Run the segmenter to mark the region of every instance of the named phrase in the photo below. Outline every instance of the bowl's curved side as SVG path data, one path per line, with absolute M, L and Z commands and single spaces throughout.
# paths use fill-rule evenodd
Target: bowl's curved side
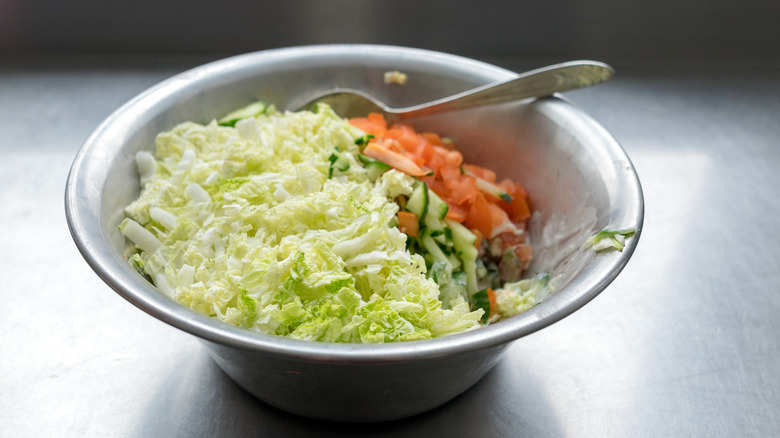
M 376 362 L 336 361 L 310 361 L 303 358 L 281 358 L 259 351 L 239 348 L 203 341 L 213 359 L 237 384 L 262 401 L 283 410 L 314 419 L 343 422 L 362 423 L 394 420 L 419 414 L 440 406 L 464 392 L 480 380 L 499 360 L 508 344 L 503 344 L 479 350 L 413 360 Z

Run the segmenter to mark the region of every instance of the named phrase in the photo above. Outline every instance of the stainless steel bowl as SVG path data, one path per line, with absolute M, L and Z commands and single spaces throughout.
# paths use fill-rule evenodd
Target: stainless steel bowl
M 462 57 L 408 48 L 361 45 L 324 45 L 271 50 L 233 57 L 190 70 L 163 82 L 132 99 L 107 118 L 86 141 L 76 157 L 66 185 L 65 202 L 68 224 L 79 250 L 98 275 L 121 296 L 151 315 L 200 339 L 219 366 L 241 386 L 268 404 L 308 417 L 339 421 L 366 422 L 396 419 L 416 414 L 443 404 L 472 386 L 494 366 L 509 343 L 564 318 L 601 293 L 626 265 L 637 244 L 639 233 L 629 239 L 623 252 L 596 253 L 583 247 L 585 239 L 605 227 L 642 228 L 644 200 L 635 170 L 619 144 L 591 118 L 559 96 L 460 112 L 416 120 L 418 129 L 432 130 L 453 138 L 469 161 L 485 165 L 526 184 L 538 213 L 533 222 L 532 237 L 537 256 L 531 270 L 553 273 L 558 279 L 555 294 L 523 314 L 479 330 L 440 339 L 385 345 L 341 345 L 307 342 L 254 333 L 216 321 L 180 305 L 165 296 L 130 267 L 122 255 L 124 240 L 118 229 L 126 205 L 138 195 L 138 177 L 133 157 L 138 149 L 152 150 L 156 134 L 186 120 L 207 122 L 258 98 L 289 109 L 308 96 L 336 86 L 362 89 L 397 107 L 426 101 L 513 76 L 513 72 Z M 406 85 L 384 84 L 385 71 L 398 70 L 409 76 Z

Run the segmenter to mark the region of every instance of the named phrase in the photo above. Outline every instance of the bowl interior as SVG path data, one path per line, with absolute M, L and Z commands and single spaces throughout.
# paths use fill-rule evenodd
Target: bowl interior
M 111 115 L 89 138 L 75 160 L 66 192 L 66 207 L 71 233 L 88 262 L 113 289 L 142 309 L 175 326 L 209 340 L 251 348 L 270 348 L 289 353 L 362 355 L 402 355 L 411 347 L 383 346 L 383 354 L 374 346 L 304 346 L 300 342 L 249 333 L 212 320 L 182 307 L 162 295 L 131 268 L 122 257 L 126 242 L 118 230 L 124 207 L 139 195 L 134 155 L 139 150 L 153 150 L 155 134 L 188 120 L 206 123 L 258 98 L 274 104 L 281 109 L 294 108 L 312 94 L 335 87 L 359 88 L 397 106 L 412 105 L 513 76 L 511 72 L 479 62 L 443 54 L 394 47 L 345 45 L 304 47 L 253 53 L 212 63 L 178 75 L 141 94 Z M 560 97 L 554 97 L 416 119 L 412 124 L 418 129 L 434 131 L 453 139 L 468 161 L 493 168 L 499 176 L 520 180 L 529 190 L 536 213 L 532 225 L 531 238 L 536 250 L 532 271 L 557 275 L 556 294 L 526 313 L 496 325 L 448 339 L 425 341 L 432 354 L 451 348 L 462 349 L 502 343 L 533 332 L 573 312 L 604 289 L 627 263 L 639 237 L 632 238 L 622 253 L 598 254 L 583 248 L 585 239 L 603 228 L 641 228 L 643 209 L 641 189 L 631 162 L 614 139 L 592 119 Z M 385 71 L 400 70 L 410 78 L 405 85 L 384 84 Z

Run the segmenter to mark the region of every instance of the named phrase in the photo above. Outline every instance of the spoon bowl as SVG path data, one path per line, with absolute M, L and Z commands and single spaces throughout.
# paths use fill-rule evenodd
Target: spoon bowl
M 331 106 L 337 114 L 343 117 L 358 117 L 374 112 L 382 114 L 391 123 L 408 119 L 451 111 L 526 99 L 544 97 L 557 93 L 594 85 L 608 80 L 614 73 L 614 69 L 608 65 L 597 61 L 570 61 L 533 70 L 522 74 L 512 80 L 495 82 L 444 98 L 413 106 L 402 108 L 392 108 L 367 93 L 356 89 L 344 88 L 331 89 L 309 98 L 305 103 L 293 108 L 297 110 L 313 110 L 318 103 L 325 103 Z

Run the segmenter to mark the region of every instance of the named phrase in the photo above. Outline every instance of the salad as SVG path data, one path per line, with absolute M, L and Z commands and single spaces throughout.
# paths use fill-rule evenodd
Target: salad
M 125 209 L 126 216 L 119 228 L 128 241 L 126 256 L 130 264 L 153 282 L 159 291 L 203 314 L 253 331 L 307 340 L 331 342 L 374 343 L 428 339 L 472 330 L 527 310 L 551 293 L 548 276 L 522 277 L 534 251 L 525 239 L 526 222 L 532 211 L 524 186 L 508 179 L 499 181 L 491 170 L 466 163 L 450 141 L 432 133 L 418 133 L 406 125 L 388 126 L 380 114 L 346 120 L 321 103 L 314 112 L 281 112 L 261 101 L 206 124 L 186 122 L 156 136 L 154 154 L 143 150 L 135 156 L 141 183 L 140 196 Z

